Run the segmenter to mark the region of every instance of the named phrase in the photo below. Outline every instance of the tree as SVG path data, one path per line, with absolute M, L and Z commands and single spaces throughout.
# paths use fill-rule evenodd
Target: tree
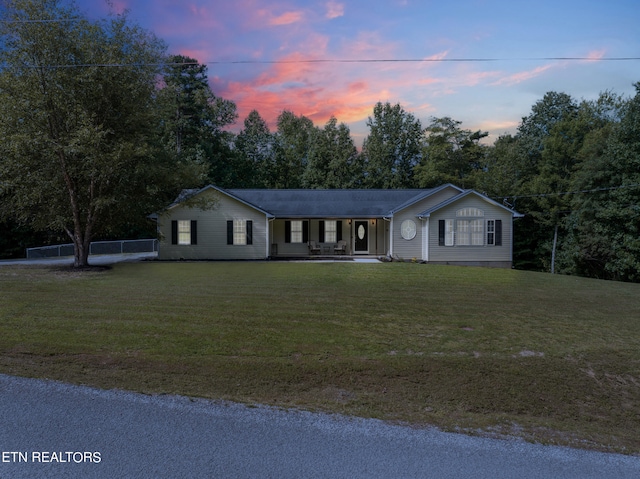
M 237 118 L 236 105 L 232 102 L 216 96 L 209 86 L 206 65 L 199 64 L 197 60 L 186 56 L 176 55 L 169 58 L 163 76 L 164 84 L 158 94 L 159 102 L 163 110 L 163 140 L 169 151 L 173 151 L 178 161 L 194 161 L 207 164 L 209 169 L 209 181 L 222 186 L 234 186 L 235 176 L 239 171 L 234 161 L 236 157 L 231 151 L 230 145 L 231 141 L 230 134 L 223 129 L 227 126 L 233 124 Z
M 602 99 L 601 104 L 610 101 L 600 127 L 593 130 L 586 138 L 581 152 L 582 162 L 580 170 L 574 177 L 572 187 L 584 193 L 575 197 L 572 203 L 573 212 L 570 218 L 577 245 L 576 263 L 579 273 L 607 279 L 640 282 L 640 119 L 640 83 L 635 83 L 636 95 L 621 107 L 615 98 Z
M 356 186 L 362 175 L 358 170 L 358 153 L 350 134 L 348 126 L 342 123 L 338 126 L 336 117 L 332 117 L 326 124 L 324 128 L 316 133 L 309 155 L 308 163 L 302 177 L 304 188 L 325 188 L 329 189 L 340 188 L 348 188 Z
M 425 129 L 426 141 L 423 151 L 423 158 L 421 164 L 416 167 L 416 176 L 419 187 L 433 187 L 446 183 L 453 183 L 464 188 L 474 188 L 478 174 L 485 171 L 487 147 L 480 144 L 480 140 L 488 136 L 487 132 L 465 130 L 460 128 L 461 122 L 447 117 L 442 118 L 433 118 L 430 125 Z
M 269 130 L 267 123 L 259 114 L 257 110 L 252 110 L 244 121 L 244 128 L 237 136 L 235 142 L 235 146 L 241 159 L 247 170 L 251 172 L 248 182 L 247 187 L 267 187 L 268 183 L 269 173 L 272 169 L 275 161 L 275 139 L 273 134 Z
M 526 158 L 531 174 L 535 174 L 538 166 L 546 138 L 550 133 L 554 125 L 562 120 L 575 114 L 578 108 L 575 102 L 569 94 L 550 91 L 546 93 L 543 98 L 535 103 L 532 108 L 531 112 L 528 116 L 523 118 L 521 123 L 518 128 L 518 137 L 523 157 Z
M 370 129 L 370 134 L 364 139 L 362 153 L 365 164 L 365 183 L 368 188 L 408 188 L 414 186 L 414 167 L 420 162 L 422 129 L 420 122 L 411 113 L 407 112 L 398 104 L 393 106 L 389 103 L 383 104 L 379 102 L 374 106 L 373 117 L 368 118 L 367 125 Z
M 75 267 L 88 265 L 89 244 L 94 235 L 116 229 L 120 225 L 143 218 L 168 200 L 164 194 L 175 195 L 167 185 L 175 187 L 173 176 L 196 179 L 197 169 L 184 169 L 162 154 L 156 141 L 159 119 L 155 101 L 158 65 L 164 62 L 165 45 L 151 34 L 130 23 L 125 14 L 94 22 L 83 17 L 75 5 L 67 7 L 57 0 L 7 0 L 0 23 L 0 138 L 0 194 L 3 198 L 0 213 L 40 230 L 64 231 L 74 243 Z
M 522 173 L 521 157 L 519 151 L 517 138 L 509 134 L 505 134 L 497 139 L 494 144 L 486 148 L 486 166 L 482 174 L 478 176 L 476 183 L 476 189 L 489 196 L 502 197 L 507 200 L 516 193 L 521 185 Z
M 310 119 L 302 115 L 298 117 L 294 113 L 285 110 L 279 116 L 277 120 L 276 145 L 276 153 L 274 167 L 269 176 L 268 186 L 274 188 L 297 188 L 302 187 L 302 177 L 308 163 L 309 153 L 316 134 L 317 130 Z
M 567 152 L 576 150 L 570 145 L 574 138 L 568 137 L 577 113 L 578 107 L 573 99 L 565 93 L 547 92 L 543 98 L 534 104 L 530 114 L 523 118 L 515 138 L 517 155 L 517 175 L 518 181 L 514 186 L 512 195 L 517 197 L 517 209 L 527 216 L 516 224 L 516 234 L 522 238 L 526 238 L 526 242 L 514 249 L 514 263 L 520 267 L 525 266 L 530 269 L 551 270 L 553 265 L 554 243 L 557 239 L 561 211 L 565 209 L 558 194 L 566 191 L 566 180 L 575 159 Z

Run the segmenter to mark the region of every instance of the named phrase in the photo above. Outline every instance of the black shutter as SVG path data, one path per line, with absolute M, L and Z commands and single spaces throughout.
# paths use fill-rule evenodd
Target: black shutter
M 178 242 L 178 223 L 176 220 L 172 220 L 171 223 L 171 244 L 176 245 Z
M 308 243 L 309 241 L 309 221 L 303 221 L 303 243 Z
M 337 234 L 336 241 L 340 241 L 343 239 L 342 234 L 342 221 L 340 220 L 338 221 L 336 221 Z
M 495 245 L 498 246 L 502 246 L 502 220 L 496 220 L 495 223 Z
M 233 245 L 233 221 L 228 219 L 227 224 L 227 244 L 229 245 Z
M 320 243 L 324 243 L 325 237 L 325 222 L 323 221 L 319 221 L 319 241 Z
M 191 232 L 190 230 L 191 238 L 191 244 L 193 245 L 197 245 L 197 220 L 191 220 Z
M 439 220 L 438 223 L 438 242 L 439 246 L 444 246 L 445 244 L 445 220 Z
M 252 245 L 252 220 L 247 220 L 246 223 L 246 244 L 248 245 Z
M 291 221 L 285 221 L 285 243 L 291 243 Z

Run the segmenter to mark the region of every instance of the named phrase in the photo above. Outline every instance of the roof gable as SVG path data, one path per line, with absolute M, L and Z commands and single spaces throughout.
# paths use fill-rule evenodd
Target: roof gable
M 455 190 L 459 193 L 465 191 L 461 189 L 452 184 L 448 183 L 432 189 L 426 190 L 419 190 L 422 192 L 406 202 L 397 206 L 393 208 L 392 213 L 396 213 L 417 203 L 422 200 L 435 194 L 448 188 L 451 188 Z
M 460 192 L 460 194 L 446 200 L 424 211 L 417 215 L 419 218 L 428 217 L 434 212 L 442 208 L 457 202 L 470 195 L 473 195 L 492 205 L 503 209 L 511 213 L 514 218 L 524 217 L 524 215 L 497 202 L 486 196 L 479 193 L 474 190 L 468 190 Z
M 188 189 L 182 190 L 180 194 L 172 204 L 166 209 L 171 209 L 207 191 L 212 190 L 225 195 L 250 207 L 270 217 L 272 216 L 269 212 L 255 205 L 236 195 L 231 192 L 212 185 L 208 185 L 200 189 Z

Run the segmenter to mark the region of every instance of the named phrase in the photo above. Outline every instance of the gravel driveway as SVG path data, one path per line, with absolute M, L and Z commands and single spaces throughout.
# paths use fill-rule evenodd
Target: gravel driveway
M 151 396 L 115 390 L 107 391 L 55 382 L 0 375 L 0 478 L 7 478 L 246 478 L 457 478 L 595 478 L 640 478 L 640 458 L 529 444 L 519 441 L 496 440 L 390 425 L 380 421 L 259 407 L 165 395 Z

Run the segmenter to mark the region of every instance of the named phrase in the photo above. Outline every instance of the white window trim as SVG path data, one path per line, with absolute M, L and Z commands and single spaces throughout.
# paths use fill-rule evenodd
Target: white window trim
M 191 220 L 178 220 L 177 226 L 178 230 L 178 234 L 177 243 L 179 245 L 191 245 Z
M 246 245 L 247 238 L 246 227 L 246 220 L 233 220 L 233 245 Z
M 303 243 L 303 220 L 291 220 L 291 234 L 290 243 Z
M 455 236 L 454 219 L 445 219 L 445 245 L 450 247 L 456 244 L 455 240 Z
M 478 208 L 472 207 L 465 207 L 467 208 L 462 208 L 456 211 L 456 217 L 484 217 L 484 211 Z
M 485 214 L 482 210 L 475 208 L 464 208 L 456 211 L 456 219 L 445 219 L 445 241 L 444 246 L 449 247 L 457 246 L 458 247 L 479 247 L 486 246 L 485 238 L 487 234 L 486 227 L 486 223 L 482 218 Z M 467 213 L 472 216 L 461 217 L 461 213 Z
M 486 221 L 486 232 L 485 232 L 487 240 L 486 242 L 487 246 L 495 246 L 495 219 L 489 219 L 487 220 Z M 488 239 L 491 238 L 491 240 Z
M 324 243 L 337 243 L 337 220 L 325 220 L 324 227 Z
M 475 219 L 470 221 L 470 232 L 471 246 L 484 246 L 485 243 L 484 238 L 484 220 L 479 219 Z

